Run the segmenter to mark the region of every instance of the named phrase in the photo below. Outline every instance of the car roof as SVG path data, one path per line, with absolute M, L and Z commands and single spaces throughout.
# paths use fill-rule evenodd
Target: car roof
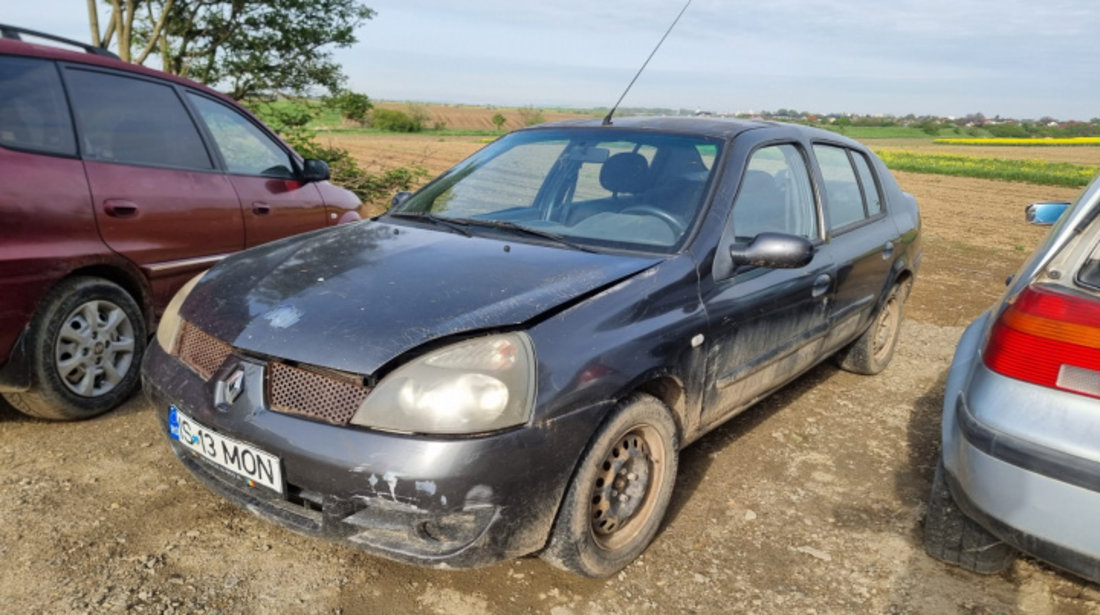
M 541 124 L 530 129 L 578 128 L 650 130 L 660 132 L 690 134 L 723 139 L 731 139 L 738 135 L 752 130 L 775 129 L 796 131 L 809 140 L 823 139 L 863 147 L 856 142 L 837 133 L 822 129 L 802 125 L 760 120 L 706 117 L 658 116 L 628 117 L 614 118 L 610 126 L 604 126 L 601 119 L 571 120 Z
M 204 92 L 224 100 L 232 102 L 232 100 L 221 93 L 197 82 L 161 71 L 102 55 L 14 39 L 0 38 L 0 54 L 17 55 L 90 65 L 143 75 L 169 81 Z

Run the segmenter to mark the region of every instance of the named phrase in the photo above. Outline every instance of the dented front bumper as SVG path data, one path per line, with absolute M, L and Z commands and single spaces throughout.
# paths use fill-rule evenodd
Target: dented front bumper
M 336 540 L 394 560 L 429 566 L 474 567 L 535 552 L 543 548 L 567 483 L 592 431 L 608 408 L 602 403 L 548 422 L 481 437 L 441 438 L 383 433 L 352 427 L 342 427 L 269 411 L 264 404 L 264 365 L 243 359 L 228 361 L 221 371 L 245 370 L 244 387 L 239 397 L 223 411 L 215 407 L 216 384 L 226 375 L 220 372 L 206 382 L 154 344 L 148 348 L 144 371 L 144 388 L 167 434 L 169 407 L 174 405 L 204 426 L 280 457 L 285 484 L 284 495 L 255 485 L 202 459 L 173 439 L 172 448 L 188 470 L 214 491 L 258 515 L 302 533 Z

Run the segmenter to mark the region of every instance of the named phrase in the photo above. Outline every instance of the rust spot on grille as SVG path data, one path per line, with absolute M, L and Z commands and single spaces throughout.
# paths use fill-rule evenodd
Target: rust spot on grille
M 270 405 L 273 411 L 302 416 L 338 425 L 347 425 L 372 389 L 350 379 L 342 379 L 280 363 L 270 363 L 268 381 Z
M 178 348 L 178 354 L 181 360 L 195 371 L 205 380 L 209 380 L 232 352 L 231 346 L 217 339 L 185 321 L 182 325 Z

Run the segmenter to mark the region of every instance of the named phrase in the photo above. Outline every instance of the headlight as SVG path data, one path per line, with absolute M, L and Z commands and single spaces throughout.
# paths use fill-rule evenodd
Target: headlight
M 523 333 L 509 333 L 467 340 L 424 355 L 397 369 L 379 383 L 359 408 L 351 422 L 357 425 L 393 431 L 439 434 L 463 434 L 487 432 L 523 424 L 529 419 L 534 400 L 535 361 L 530 339 Z
M 156 333 L 157 341 L 161 348 L 170 354 L 174 354 L 176 343 L 183 322 L 178 313 L 187 296 L 207 271 L 204 271 L 195 276 L 180 288 L 168 304 L 160 320 Z

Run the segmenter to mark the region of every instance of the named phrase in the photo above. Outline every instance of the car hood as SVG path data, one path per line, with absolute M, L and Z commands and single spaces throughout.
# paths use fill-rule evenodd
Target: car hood
M 445 231 L 373 221 L 339 226 L 275 242 L 230 257 L 206 274 L 186 301 L 180 313 L 187 321 L 242 350 L 357 373 L 370 374 L 393 359 L 429 341 L 463 332 L 515 326 L 651 267 L 662 260 L 657 257 L 597 253 L 483 237 L 469 237 Z

